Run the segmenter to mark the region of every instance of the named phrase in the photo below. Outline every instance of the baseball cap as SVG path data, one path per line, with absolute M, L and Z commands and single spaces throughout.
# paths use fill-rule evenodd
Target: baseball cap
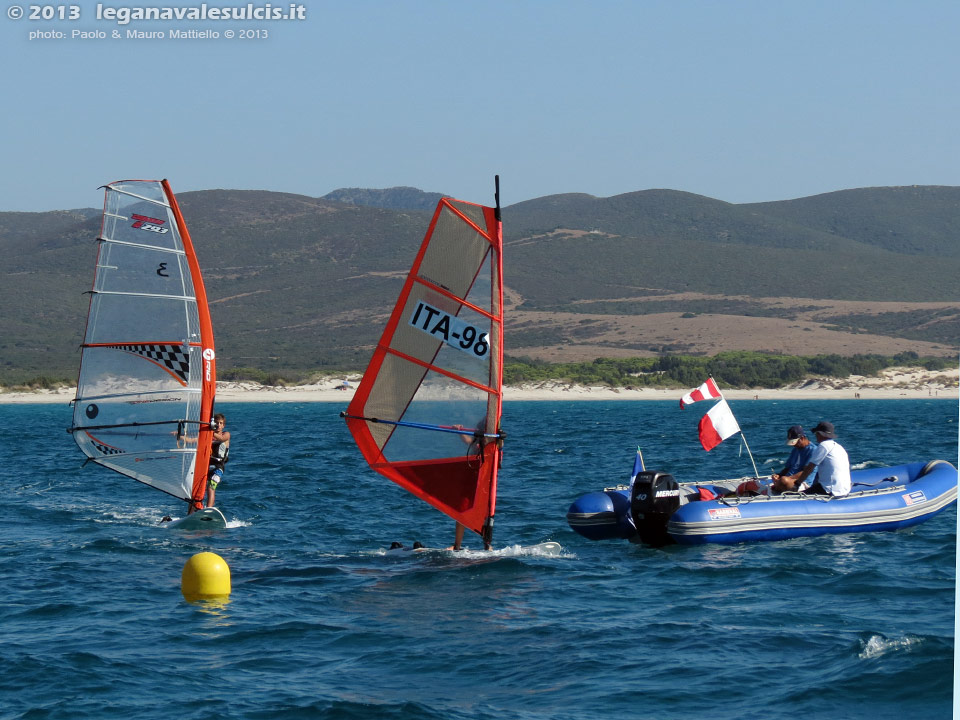
M 794 446 L 799 438 L 805 437 L 804 429 L 799 425 L 794 425 L 789 428 L 787 432 L 787 440 L 786 445 Z
M 827 438 L 835 438 L 836 436 L 834 425 L 827 421 L 821 421 L 811 430 L 815 433 L 818 433 Z

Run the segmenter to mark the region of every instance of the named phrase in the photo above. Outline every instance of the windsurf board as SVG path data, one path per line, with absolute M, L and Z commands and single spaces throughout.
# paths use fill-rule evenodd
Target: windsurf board
M 562 550 L 561 544 L 551 541 L 525 546 L 518 545 L 508 546 L 499 550 L 484 551 L 467 548 L 463 548 L 464 551 L 468 551 L 472 553 L 479 553 L 502 554 L 504 550 L 515 550 L 520 553 L 527 554 L 559 555 Z M 391 554 L 398 553 L 444 552 L 456 555 L 459 551 L 455 551 L 448 548 L 416 547 L 410 547 L 403 546 L 387 549 L 386 552 Z
M 226 519 L 220 510 L 215 507 L 208 507 L 175 520 L 163 523 L 163 526 L 169 529 L 174 529 L 191 531 L 198 530 L 217 530 L 226 528 Z

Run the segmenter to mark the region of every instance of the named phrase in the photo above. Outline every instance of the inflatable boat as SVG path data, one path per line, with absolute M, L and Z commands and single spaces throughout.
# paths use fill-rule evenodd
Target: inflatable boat
M 810 495 L 792 492 L 777 495 L 767 494 L 763 478 L 744 485 L 745 478 L 708 483 L 677 482 L 669 473 L 649 471 L 639 473 L 633 483 L 583 495 L 570 506 L 566 521 L 575 532 L 591 540 L 624 539 L 659 546 L 672 543 L 695 544 L 777 540 L 837 533 L 895 530 L 921 523 L 956 502 L 958 470 L 946 460 L 851 471 L 852 489 L 848 496 Z

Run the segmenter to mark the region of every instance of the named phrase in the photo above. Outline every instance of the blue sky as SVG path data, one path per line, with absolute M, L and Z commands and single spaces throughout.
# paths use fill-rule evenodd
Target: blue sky
M 675 188 L 735 203 L 787 199 L 854 187 L 919 184 L 960 185 L 960 93 L 960 4 L 953 0 L 655 1 L 494 0 L 306 2 L 305 21 L 136 21 L 124 26 L 95 16 L 96 2 L 77 1 L 79 21 L 11 19 L 8 10 L 18 0 L 5 0 L 0 18 L 0 133 L 0 210 L 36 211 L 101 205 L 100 184 L 123 178 L 168 178 L 176 192 L 217 188 L 262 189 L 321 196 L 337 188 L 409 185 L 483 203 L 492 201 L 493 174 L 500 173 L 504 205 L 555 193 L 582 192 L 603 196 L 652 188 Z M 267 30 L 268 39 L 229 40 L 29 39 L 29 31 L 172 30 Z M 200 7 L 201 3 L 154 0 L 150 7 Z M 246 7 L 247 1 L 216 0 L 210 6 Z M 106 7 L 146 7 L 108 0 Z

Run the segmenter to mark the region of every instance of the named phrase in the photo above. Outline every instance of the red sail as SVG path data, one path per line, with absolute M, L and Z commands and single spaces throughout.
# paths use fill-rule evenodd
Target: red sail
M 394 310 L 346 415 L 349 429 L 368 463 L 378 472 L 477 533 L 490 544 L 501 443 L 503 329 L 502 292 L 502 232 L 498 209 L 446 198 L 440 201 Z

